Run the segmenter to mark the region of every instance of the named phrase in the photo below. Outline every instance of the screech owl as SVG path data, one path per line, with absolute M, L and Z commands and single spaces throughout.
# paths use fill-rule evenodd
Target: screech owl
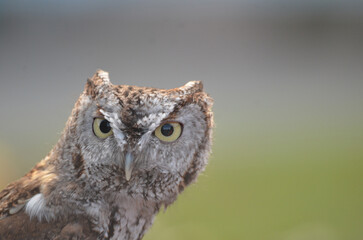
M 213 119 L 212 108 L 213 100 L 203 91 L 202 82 L 192 81 L 181 87 L 168 90 L 122 85 L 114 85 L 110 82 L 107 71 L 98 70 L 94 76 L 87 81 L 85 88 L 74 107 L 59 141 L 46 157 L 22 178 L 8 185 L 0 194 L 0 239 L 141 239 L 161 207 L 170 205 L 185 188 L 196 179 L 198 175 L 206 166 L 211 147 Z

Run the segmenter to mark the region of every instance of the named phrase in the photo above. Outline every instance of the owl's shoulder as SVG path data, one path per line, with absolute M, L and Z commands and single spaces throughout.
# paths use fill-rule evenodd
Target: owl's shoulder
M 45 221 L 40 222 L 35 218 L 31 218 L 23 211 L 19 212 L 1 220 L 0 221 L 0 236 L 10 240 L 17 239 L 27 239 L 31 240 L 40 239 L 56 239 L 54 240 L 75 239 L 72 237 L 76 237 L 76 239 L 85 239 L 90 240 L 97 239 L 98 234 L 92 230 L 92 226 L 90 222 L 86 217 L 80 216 L 72 217 L 65 219 L 58 219 L 57 221 L 53 221 L 49 222 Z
M 30 182 L 27 175 L 22 178 L 10 184 L 4 189 L 0 193 L 0 220 L 9 216 L 17 213 L 22 210 L 29 199 L 40 192 L 39 185 Z

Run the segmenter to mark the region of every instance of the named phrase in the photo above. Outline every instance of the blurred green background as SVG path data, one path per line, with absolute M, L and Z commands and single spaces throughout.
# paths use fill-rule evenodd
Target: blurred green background
M 363 3 L 351 0 L 339 1 L 227 0 L 223 1 L 84 1 L 0 1 L 0 188 L 23 175 L 37 162 L 44 157 L 55 143 L 86 80 L 99 68 L 109 71 L 112 83 L 169 88 L 180 86 L 189 80 L 202 79 L 206 90 L 215 100 L 215 118 L 216 124 L 213 150 L 208 167 L 196 184 L 188 188 L 171 207 L 158 215 L 152 228 L 145 236 L 145 240 L 182 239 L 316 240 L 363 240 Z

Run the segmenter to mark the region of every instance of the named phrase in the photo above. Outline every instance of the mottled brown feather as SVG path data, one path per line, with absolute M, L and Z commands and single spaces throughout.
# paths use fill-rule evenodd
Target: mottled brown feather
M 66 220 L 60 219 L 56 221 L 52 222 L 40 222 L 36 219 L 31 219 L 23 210 L 18 213 L 1 220 L 0 221 L 0 240 L 37 240 L 41 239 L 54 240 L 79 239 L 90 240 L 97 240 L 97 233 L 91 230 L 91 222 L 84 217 L 80 216 L 71 216 Z

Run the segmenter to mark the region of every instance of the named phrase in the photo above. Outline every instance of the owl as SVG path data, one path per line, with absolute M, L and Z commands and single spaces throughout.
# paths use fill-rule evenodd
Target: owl
M 124 85 L 114 85 L 110 82 L 108 73 L 99 69 L 92 78 L 88 79 L 83 92 L 76 103 L 59 140 L 47 156 L 22 178 L 10 184 L 0 192 L 0 239 L 113 239 L 132 240 L 141 239 L 149 228 L 161 207 L 166 207 L 175 201 L 179 193 L 196 179 L 206 166 L 211 148 L 213 121 L 212 105 L 214 101 L 204 92 L 201 81 L 192 81 L 181 87 L 168 90 Z

